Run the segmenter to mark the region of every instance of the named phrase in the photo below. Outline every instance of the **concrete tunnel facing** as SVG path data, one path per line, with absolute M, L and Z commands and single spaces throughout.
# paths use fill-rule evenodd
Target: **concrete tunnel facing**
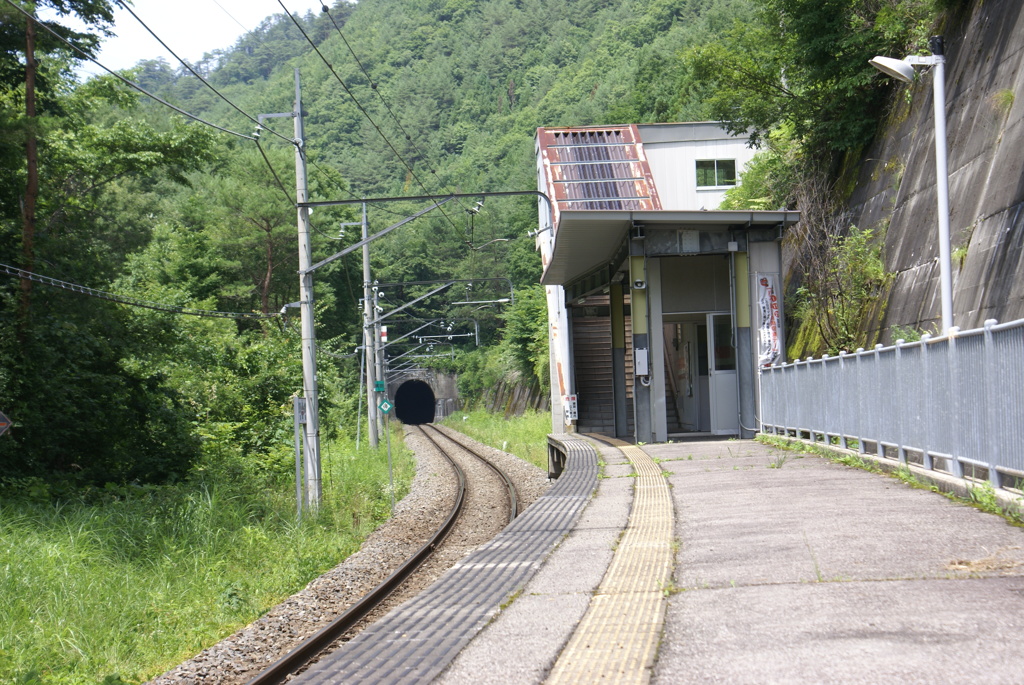
M 403 383 L 396 391 L 394 401 L 396 418 L 408 425 L 416 425 L 433 422 L 435 418 L 435 409 L 436 399 L 433 391 L 429 384 L 421 380 L 410 380 Z

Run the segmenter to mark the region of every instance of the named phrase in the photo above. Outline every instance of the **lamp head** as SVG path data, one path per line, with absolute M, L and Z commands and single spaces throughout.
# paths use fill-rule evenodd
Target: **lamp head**
M 905 61 L 882 56 L 877 56 L 868 61 L 871 65 L 880 71 L 892 77 L 904 82 L 912 82 L 914 77 L 914 68 Z

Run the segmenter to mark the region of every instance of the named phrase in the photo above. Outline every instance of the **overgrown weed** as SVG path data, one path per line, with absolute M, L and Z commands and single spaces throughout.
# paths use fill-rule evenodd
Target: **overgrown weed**
M 509 418 L 480 409 L 479 410 L 456 412 L 443 423 L 485 444 L 500 449 L 503 443 L 507 443 L 507 451 L 516 456 L 543 469 L 547 470 L 547 437 L 551 430 L 550 412 L 528 411 L 520 416 Z
M 163 672 L 249 622 L 358 549 L 363 537 L 389 515 L 388 478 L 383 454 L 362 449 L 357 455 L 349 444 L 324 444 L 324 498 L 319 511 L 296 522 L 294 483 L 283 477 L 234 481 L 204 476 L 169 486 L 110 486 L 76 499 L 53 502 L 31 497 L 14 497 L 6 487 L 0 505 L 0 568 L 7 569 L 0 577 L 0 683 L 80 684 L 103 682 L 140 682 Z M 396 480 L 405 494 L 415 467 L 396 436 Z

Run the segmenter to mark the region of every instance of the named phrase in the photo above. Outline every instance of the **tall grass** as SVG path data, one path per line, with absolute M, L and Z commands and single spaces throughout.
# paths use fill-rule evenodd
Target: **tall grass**
M 6 497 L 0 507 L 0 683 L 55 683 L 60 684 L 137 682 L 151 678 L 249 622 L 357 549 L 363 537 L 390 514 L 385 452 L 364 450 L 356 455 L 350 444 L 334 443 L 324 448 L 324 501 L 318 513 L 296 522 L 294 484 L 281 477 L 257 484 L 206 477 L 175 486 L 109 488 L 76 501 L 59 503 Z M 397 434 L 394 436 L 397 498 L 404 495 L 415 469 Z
M 443 422 L 466 434 L 480 442 L 513 454 L 543 469 L 547 470 L 547 436 L 551 431 L 551 416 L 549 412 L 528 411 L 521 416 L 507 419 L 502 414 L 494 414 L 482 409 L 465 412 L 456 412 Z

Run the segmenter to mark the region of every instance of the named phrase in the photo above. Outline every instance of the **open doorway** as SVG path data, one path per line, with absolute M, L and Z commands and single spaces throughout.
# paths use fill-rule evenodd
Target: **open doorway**
M 737 432 L 737 416 L 736 355 L 733 334 L 732 316 L 727 312 L 703 312 L 697 313 L 664 315 L 663 324 L 666 376 L 666 421 L 669 434 L 705 433 L 730 434 Z

